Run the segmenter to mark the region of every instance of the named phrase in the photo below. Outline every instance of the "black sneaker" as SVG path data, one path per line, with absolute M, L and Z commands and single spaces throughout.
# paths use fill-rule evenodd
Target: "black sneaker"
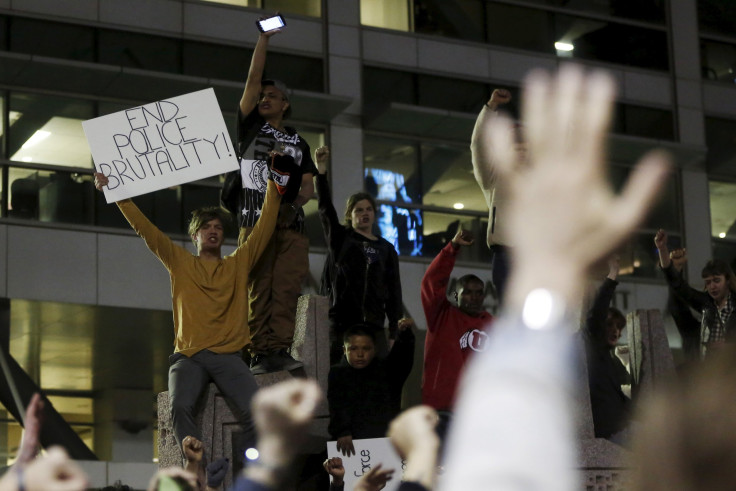
M 279 370 L 291 371 L 303 367 L 303 363 L 300 361 L 294 359 L 286 349 L 283 349 L 270 355 L 270 359 L 274 360 L 274 364 L 277 365 Z
M 262 353 L 253 355 L 250 365 L 250 370 L 253 375 L 265 374 L 275 370 L 270 369 L 269 357 L 270 356 Z

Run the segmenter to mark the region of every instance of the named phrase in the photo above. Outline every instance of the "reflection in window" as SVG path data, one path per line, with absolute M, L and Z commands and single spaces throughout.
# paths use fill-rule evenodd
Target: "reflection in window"
M 707 172 L 717 174 L 720 176 L 736 177 L 736 120 L 709 117 L 705 117 L 706 144 L 708 149 L 706 159 Z
M 269 52 L 268 57 L 268 61 L 264 73 L 264 79 L 277 79 L 283 81 L 291 89 L 297 89 L 318 92 L 324 92 L 324 83 L 323 62 L 321 58 L 316 58 L 292 55 L 274 52 Z M 243 66 L 243 71 L 245 71 L 249 63 Z
M 92 62 L 95 55 L 94 28 L 63 23 L 44 21 L 13 16 L 10 20 L 10 50 L 23 53 Z
M 673 115 L 671 110 L 662 109 L 624 104 L 616 104 L 613 123 L 611 132 L 622 134 L 662 140 L 674 141 L 676 139 Z
M 736 19 L 736 3 L 730 0 L 697 0 L 698 22 L 701 31 L 730 36 L 734 36 L 734 19 Z
M 639 0 L 635 1 L 627 0 L 614 0 L 590 2 L 571 2 L 568 0 L 528 0 L 541 5 L 559 8 L 589 12 L 595 14 L 625 18 L 663 24 L 665 19 L 665 0 Z
M 10 194 L 8 209 L 9 216 L 15 218 L 45 221 L 44 222 L 94 224 L 94 209 L 95 193 L 90 175 L 79 175 L 74 173 L 46 171 L 17 167 L 10 167 L 8 171 Z
M 476 113 L 487 101 L 490 95 L 488 91 L 487 84 L 473 81 L 461 80 L 453 78 L 433 76 L 418 74 L 417 79 L 418 105 L 432 107 L 454 111 Z
M 488 3 L 488 41 L 492 44 L 536 51 L 568 57 L 602 61 L 659 70 L 669 70 L 669 57 L 666 31 L 662 29 L 650 29 L 605 21 L 558 14 L 554 12 L 516 6 Z M 571 51 L 558 52 L 555 46 L 559 41 L 571 45 Z
M 439 35 L 449 37 L 481 42 L 485 40 L 484 28 L 484 13 L 483 2 L 476 0 L 414 0 L 414 31 L 418 33 Z
M 733 239 L 736 239 L 736 183 L 730 182 L 726 182 L 710 181 L 709 186 L 711 221 L 711 232 L 713 237 Z
M 92 398 L 57 396 L 48 396 L 49 401 L 87 446 L 94 452 L 94 415 Z M 21 441 L 23 429 L 10 413 L 0 403 L 0 434 L 2 438 L 0 442 L 0 466 L 11 465 L 15 462 Z
M 186 75 L 198 76 L 216 79 L 241 81 L 245 84 L 246 71 L 251 61 L 252 51 L 245 48 L 184 40 L 182 44 L 182 73 Z
M 670 233 L 679 232 L 681 227 L 677 173 L 671 173 L 668 179 L 663 186 L 657 201 L 647 216 L 643 227 L 654 230 L 663 228 Z M 627 181 L 632 170 L 632 167 L 625 165 L 611 165 L 609 168 L 609 180 L 615 192 L 620 193 L 624 185 Z
M 17 114 L 9 129 L 8 152 L 10 159 L 15 161 L 51 164 L 91 168 L 91 155 L 80 123 L 94 116 L 92 102 L 67 98 L 34 94 L 11 93 L 9 110 Z
M 422 144 L 420 148 L 421 152 L 422 186 L 423 204 L 450 209 L 487 212 L 487 206 L 484 196 L 473 175 L 470 150 L 466 146 L 458 147 L 447 145 L 438 145 Z
M 291 13 L 301 15 L 316 17 L 321 17 L 321 0 L 203 0 L 206 1 L 242 7 L 261 8 L 270 12 Z
M 397 252 L 402 255 L 413 256 L 422 256 L 423 226 L 422 211 L 418 209 L 406 208 L 385 203 L 380 203 L 376 215 L 376 223 L 380 231 L 380 235 L 389 242 L 393 244 Z
M 411 20 L 409 0 L 360 0 L 360 21 L 362 25 L 398 30 L 407 32 L 411 30 Z
M 179 42 L 175 39 L 158 36 L 111 30 L 99 30 L 99 63 L 174 73 L 180 72 Z
M 417 159 L 418 151 L 415 142 L 380 137 L 369 135 L 365 139 L 364 148 L 365 190 L 374 196 L 387 196 L 387 200 L 409 203 L 421 203 L 421 198 Z
M 719 81 L 731 84 L 736 83 L 736 45 L 732 44 L 705 40 L 701 40 L 701 51 L 702 77 L 706 79 Z

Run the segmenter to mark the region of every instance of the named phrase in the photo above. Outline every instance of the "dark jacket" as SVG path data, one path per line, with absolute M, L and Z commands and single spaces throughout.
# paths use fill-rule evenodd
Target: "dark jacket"
M 329 319 L 340 335 L 347 328 L 357 324 L 367 324 L 378 329 L 383 329 L 385 317 L 388 317 L 390 336 L 394 337 L 398 321 L 403 316 L 403 308 L 398 256 L 392 244 L 380 237 L 376 240 L 371 240 L 341 224 L 333 204 L 326 175 L 318 174 L 317 179 L 318 206 L 326 242 L 328 246 L 328 255 L 322 280 L 322 293 L 330 297 Z
M 618 282 L 606 278 L 597 293 L 592 307 L 588 313 L 584 335 L 587 358 L 589 386 L 595 436 L 601 438 L 608 438 L 627 427 L 631 411 L 631 400 L 622 392 L 621 385 L 631 384 L 631 378 L 628 372 L 621 362 L 614 354 L 614 349 L 607 344 L 605 338 L 605 325 L 608 314 L 608 310 Z
M 327 396 L 330 414 L 329 433 L 334 439 L 351 434 L 353 439 L 376 438 L 385 437 L 390 422 L 400 411 L 402 387 L 412 369 L 415 344 L 414 334 L 409 328 L 399 332 L 393 347 L 385 359 L 375 358 L 366 368 L 356 369 L 350 366 L 344 356 L 340 363 L 331 367 L 328 378 L 328 391 Z

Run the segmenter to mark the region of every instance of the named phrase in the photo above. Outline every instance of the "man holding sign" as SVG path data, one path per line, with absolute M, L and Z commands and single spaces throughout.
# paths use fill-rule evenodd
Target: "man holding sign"
M 252 357 L 251 370 L 254 375 L 284 370 L 293 370 L 301 367 L 302 363 L 292 358 L 289 352 L 293 339 L 297 301 L 301 291 L 301 285 L 308 271 L 308 239 L 304 233 L 304 214 L 301 207 L 312 197 L 314 188 L 312 179 L 316 171 L 308 145 L 293 128 L 284 126 L 283 122 L 291 112 L 288 90 L 283 82 L 276 80 L 262 80 L 269 37 L 281 30 L 276 29 L 261 34 L 255 47 L 243 95 L 238 108 L 238 155 L 240 159 L 240 170 L 229 174 L 223 187 L 221 196 L 222 204 L 238 218 L 240 229 L 239 243 L 243 243 L 260 220 L 266 187 L 268 153 L 276 151 L 291 157 L 289 189 L 283 197 L 276 231 L 263 256 L 253 269 L 249 289 L 249 326 L 252 337 L 251 353 Z
M 197 256 L 176 244 L 147 219 L 129 198 L 116 203 L 132 227 L 170 272 L 175 335 L 175 352 L 170 357 L 169 378 L 168 382 L 174 433 L 180 448 L 185 437 L 190 436 L 202 440 L 194 418 L 194 409 L 199 396 L 211 380 L 215 382 L 221 392 L 236 406 L 239 419 L 243 427 L 246 445 L 253 446 L 255 442 L 255 433 L 250 411 L 251 399 L 258 387 L 242 357 L 241 351 L 250 341 L 246 318 L 247 304 L 243 294 L 251 269 L 266 248 L 275 227 L 281 193 L 285 188 L 269 181 L 262 217 L 248 238 L 231 254 L 222 259 L 221 250 L 224 239 L 224 221 L 226 214 L 218 206 L 193 211 L 189 229 L 190 237 L 197 249 Z M 289 177 L 279 170 L 286 157 L 273 154 L 273 180 L 285 185 Z M 95 186 L 100 190 L 111 182 L 103 173 L 95 172 Z

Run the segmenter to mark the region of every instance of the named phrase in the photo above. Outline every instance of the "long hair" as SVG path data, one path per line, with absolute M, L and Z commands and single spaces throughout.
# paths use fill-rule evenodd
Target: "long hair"
M 346 203 L 345 220 L 345 226 L 352 229 L 353 227 L 351 216 L 353 210 L 358 202 L 364 200 L 368 200 L 373 208 L 374 212 L 376 212 L 376 203 L 372 195 L 368 193 L 364 192 L 355 193 L 348 198 Z

